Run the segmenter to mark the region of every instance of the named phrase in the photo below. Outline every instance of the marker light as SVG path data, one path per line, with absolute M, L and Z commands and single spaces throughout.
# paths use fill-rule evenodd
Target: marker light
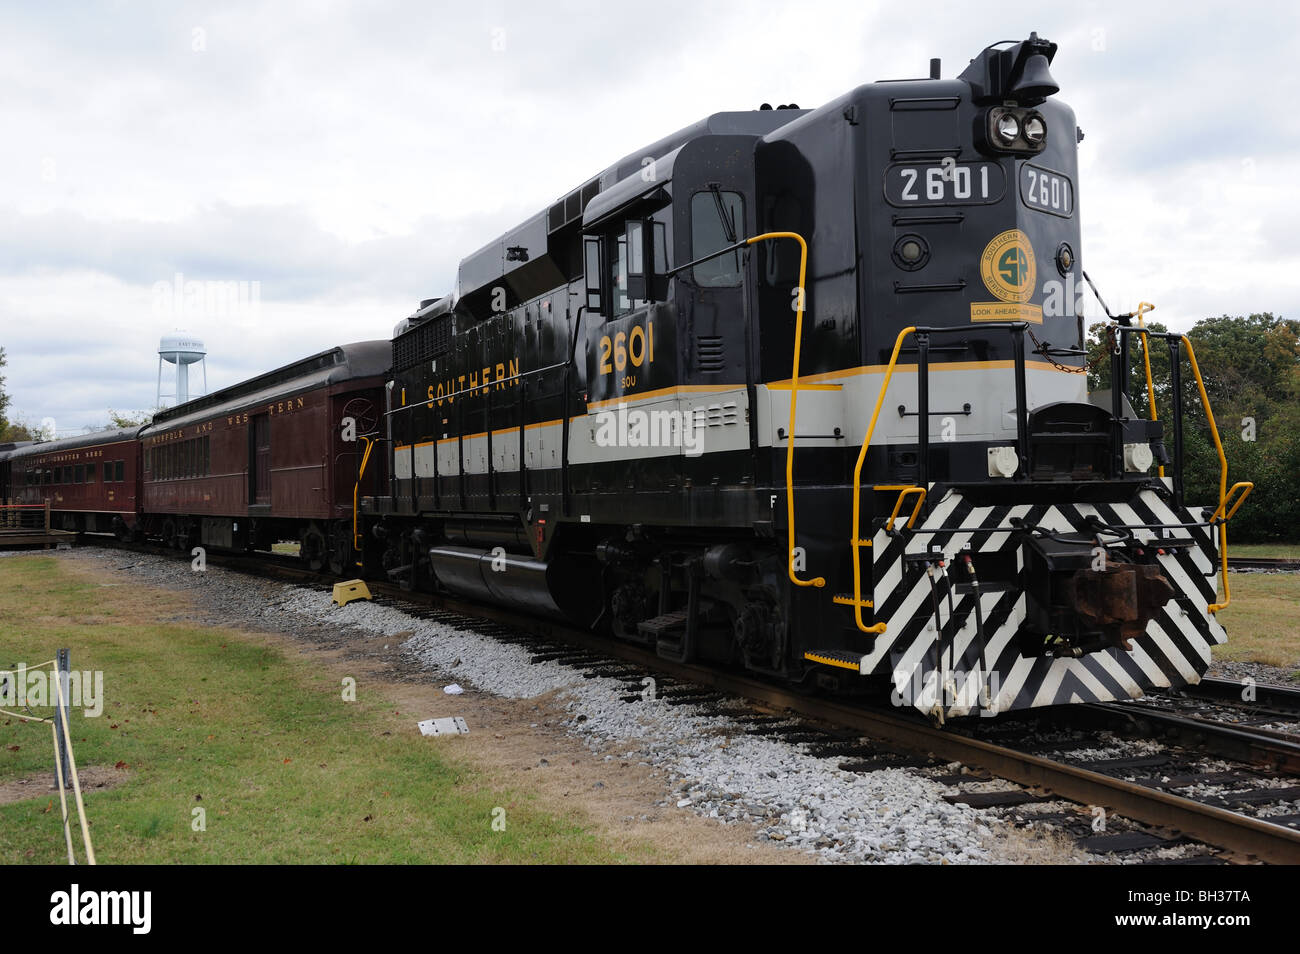
M 1124 444 L 1124 455 L 1125 471 L 1130 472 L 1147 472 L 1154 461 L 1154 455 L 1149 445 L 1144 443 Z
M 1011 478 L 1019 468 L 1019 458 L 1016 448 L 1011 446 L 1000 446 L 998 447 L 989 447 L 987 451 L 988 459 L 988 473 L 990 477 Z

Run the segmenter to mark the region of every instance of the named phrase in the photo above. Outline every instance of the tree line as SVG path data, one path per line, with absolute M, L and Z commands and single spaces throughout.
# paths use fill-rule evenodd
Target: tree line
M 1199 320 L 1188 333 L 1228 463 L 1228 485 L 1243 479 L 1255 483 L 1254 492 L 1230 523 L 1231 538 L 1245 542 L 1300 541 L 1300 322 L 1264 313 L 1240 317 L 1224 316 Z M 1221 465 L 1186 347 L 1180 349 L 1181 400 L 1184 412 L 1185 495 L 1189 504 L 1217 506 Z M 1165 423 L 1165 446 L 1173 455 L 1171 353 L 1163 339 L 1149 339 L 1151 378 L 1158 418 Z M 1092 324 L 1088 342 L 1089 390 L 1110 389 L 1111 367 L 1109 356 L 1116 343 L 1107 323 Z M 1131 335 L 1128 389 L 1136 414 L 1150 417 L 1142 336 Z M 1153 332 L 1167 332 L 1165 325 L 1153 321 L 1146 326 Z

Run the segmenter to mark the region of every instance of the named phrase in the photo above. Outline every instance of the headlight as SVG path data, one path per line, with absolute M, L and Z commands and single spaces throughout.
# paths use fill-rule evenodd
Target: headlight
M 1019 134 L 1020 130 L 1019 122 L 1015 116 L 1009 113 L 1003 113 L 996 121 L 996 130 L 999 137 L 1004 143 L 1009 145 L 1015 141 Z
M 1030 143 L 1036 145 L 1040 143 L 1044 140 L 1046 133 L 1046 127 L 1043 118 L 1039 115 L 1035 113 L 1030 115 L 1026 120 L 1024 126 L 1024 135 L 1026 140 Z
M 993 106 L 986 111 L 981 132 L 982 143 L 978 144 L 982 150 L 998 154 L 1005 153 L 1036 154 L 1045 150 L 1048 131 L 1046 119 L 1040 111 L 1034 109 L 1014 108 L 1003 106 Z

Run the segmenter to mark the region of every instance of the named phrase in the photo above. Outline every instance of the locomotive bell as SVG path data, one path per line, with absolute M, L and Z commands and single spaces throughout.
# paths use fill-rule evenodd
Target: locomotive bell
M 1032 33 L 1026 40 L 1008 45 L 996 44 L 983 50 L 958 77 L 970 85 L 974 102 L 979 105 L 1004 104 L 1010 99 L 1020 106 L 1034 106 L 1059 91 L 1059 85 L 1050 75 L 1049 66 L 1057 50 L 1057 45 Z
M 1018 101 L 1024 101 L 1028 99 L 1044 99 L 1058 92 L 1060 88 L 1049 72 L 1048 58 L 1039 52 L 1030 56 L 1026 61 L 1019 77 L 1012 86 L 1011 92 Z

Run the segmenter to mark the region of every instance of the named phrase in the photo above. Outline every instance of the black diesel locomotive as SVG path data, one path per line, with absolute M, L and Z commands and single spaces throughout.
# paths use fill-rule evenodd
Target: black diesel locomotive
M 957 77 L 869 83 L 815 110 L 788 106 L 712 115 L 621 160 L 460 263 L 456 291 L 422 306 L 396 328 L 382 444 L 390 455 L 389 493 L 363 500 L 357 544 L 394 579 L 556 615 L 652 646 L 666 658 L 707 660 L 833 687 L 888 679 L 898 697 L 935 717 L 1134 696 L 1146 688 L 1197 682 L 1222 632 L 1214 566 L 1227 537 L 1222 525 L 1250 488 L 1222 486 L 1219 501 L 1189 509 L 1182 500 L 1181 408 L 1167 433 L 1163 421 L 1136 418 L 1123 388 L 1090 396 L 1085 385 L 1076 124 L 1048 70 L 1057 46 L 1036 36 L 985 50 Z M 1144 335 L 1141 312 L 1116 319 L 1112 380 L 1129 381 L 1129 342 Z

